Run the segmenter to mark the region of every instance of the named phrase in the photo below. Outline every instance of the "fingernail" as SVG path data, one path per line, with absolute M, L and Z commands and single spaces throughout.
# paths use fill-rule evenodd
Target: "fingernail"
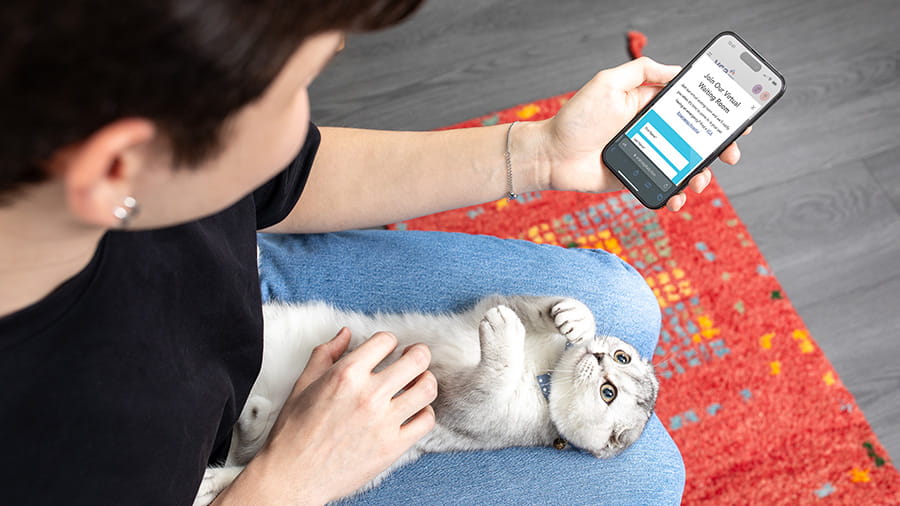
M 413 343 L 413 344 L 406 346 L 403 350 L 401 354 L 402 355 L 406 354 L 406 353 L 414 347 L 423 343 Z
M 709 183 L 710 181 L 709 177 L 704 174 L 698 175 L 698 182 L 695 189 L 694 188 L 695 193 L 701 193 Z
M 378 336 L 377 337 L 381 339 L 386 339 L 394 343 L 395 347 L 397 343 L 397 339 L 395 335 L 389 332 L 381 331 L 376 333 L 376 336 L 372 336 L 374 337 Z

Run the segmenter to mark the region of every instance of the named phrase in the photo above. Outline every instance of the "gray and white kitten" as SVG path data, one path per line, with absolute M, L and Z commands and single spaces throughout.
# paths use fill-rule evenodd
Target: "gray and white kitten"
M 424 452 L 496 449 L 515 446 L 550 446 L 562 439 L 602 459 L 616 455 L 638 439 L 654 407 L 659 387 L 651 363 L 640 358 L 634 348 L 617 337 L 595 336 L 595 320 L 589 308 L 572 298 L 525 296 L 490 296 L 480 301 L 471 311 L 455 314 L 379 314 L 372 316 L 338 310 L 322 302 L 301 305 L 273 304 L 264 305 L 265 336 L 262 369 L 236 425 L 225 467 L 207 469 L 194 505 L 207 505 L 236 478 L 248 461 L 261 449 L 277 416 L 315 347 L 331 339 L 343 325 L 352 331 L 351 351 L 377 331 L 391 331 L 399 340 L 398 348 L 381 365 L 395 361 L 406 346 L 419 342 L 429 345 L 432 355 L 431 369 L 438 382 L 439 395 L 432 405 L 436 414 L 436 427 L 360 492 L 376 485 L 393 470 L 418 458 Z M 537 377 L 550 373 L 549 399 L 543 394 Z

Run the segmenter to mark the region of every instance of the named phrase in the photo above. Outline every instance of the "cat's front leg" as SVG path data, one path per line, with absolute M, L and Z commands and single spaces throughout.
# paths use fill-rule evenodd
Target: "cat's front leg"
M 549 312 L 550 317 L 559 333 L 566 337 L 568 342 L 577 343 L 585 340 L 594 338 L 596 334 L 596 323 L 593 314 L 589 308 L 582 302 L 572 298 L 566 298 L 555 303 L 551 308 Z
M 228 466 L 224 467 L 211 467 L 207 468 L 192 506 L 206 506 L 212 503 L 219 494 L 229 486 L 243 470 L 244 466 Z

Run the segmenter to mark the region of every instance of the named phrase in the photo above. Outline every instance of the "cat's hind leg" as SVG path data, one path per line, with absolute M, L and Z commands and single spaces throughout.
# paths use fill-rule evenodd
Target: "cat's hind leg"
M 232 439 L 230 449 L 225 462 L 225 466 L 244 465 L 250 461 L 263 446 L 278 414 L 280 408 L 273 404 L 271 400 L 261 395 L 256 395 L 251 393 L 233 429 Z
M 502 305 L 487 309 L 479 325 L 479 337 L 481 349 L 481 357 L 480 368 L 490 370 L 497 381 L 497 386 L 512 384 L 518 379 L 522 372 L 524 361 L 524 340 L 526 331 L 522 322 L 513 310 Z
M 206 506 L 212 503 L 219 494 L 229 486 L 243 470 L 244 466 L 228 466 L 224 467 L 209 467 L 207 468 L 192 506 Z

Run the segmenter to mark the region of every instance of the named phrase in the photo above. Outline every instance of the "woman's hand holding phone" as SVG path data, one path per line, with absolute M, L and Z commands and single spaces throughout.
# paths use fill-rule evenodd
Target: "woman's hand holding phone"
M 545 126 L 545 151 L 548 162 L 547 172 L 544 176 L 545 186 L 553 190 L 592 192 L 604 192 L 624 189 L 623 185 L 601 161 L 601 151 L 639 111 L 646 106 L 679 71 L 682 67 L 661 64 L 647 57 L 641 57 L 613 68 L 601 71 L 575 94 Z M 696 193 L 702 192 L 711 181 L 711 170 L 707 167 L 693 178 L 689 186 Z M 719 159 L 728 164 L 736 164 L 740 158 L 740 150 L 735 142 L 722 152 Z M 679 211 L 688 198 L 682 192 L 667 201 L 668 210 Z

